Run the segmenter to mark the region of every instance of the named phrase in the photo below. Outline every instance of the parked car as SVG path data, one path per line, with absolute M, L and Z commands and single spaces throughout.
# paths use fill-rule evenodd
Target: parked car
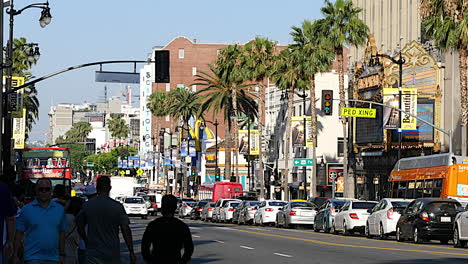
M 279 200 L 265 200 L 267 201 L 262 201 L 260 205 L 258 206 L 256 211 L 254 215 L 254 219 L 252 223 L 261 225 L 268 224 L 274 224 L 276 220 L 276 215 L 280 207 L 281 208 L 288 203 L 287 202 Z
M 161 204 L 162 194 L 158 193 L 149 193 L 146 195 L 142 197 L 148 197 L 146 198 L 150 201 L 151 205 L 149 209 L 150 214 L 155 215 L 157 214 L 157 211 L 159 211 L 161 207 Z
M 340 208 L 347 202 L 343 200 L 332 199 L 328 199 L 320 208 L 318 213 L 316 215 L 314 221 L 314 232 L 318 232 L 322 230 L 325 232 L 329 233 L 330 232 L 332 228 L 335 215 L 339 212 Z
M 255 211 L 257 210 L 256 207 L 262 203 L 258 201 L 244 201 L 237 207 L 233 214 L 233 222 L 240 224 L 243 224 L 252 223 L 254 218 Z
M 214 207 L 216 203 L 212 202 L 207 202 L 203 208 L 203 209 L 201 213 L 201 220 L 203 221 L 207 221 L 212 219 L 212 218 Z
M 179 207 L 178 214 L 179 218 L 183 218 L 190 215 L 191 210 L 192 210 L 195 205 L 196 202 L 187 202 L 183 201 Z
M 369 210 L 370 215 L 368 217 L 365 229 L 365 233 L 366 237 L 370 238 L 373 236 L 377 236 L 381 239 L 385 239 L 390 235 L 394 234 L 396 230 L 396 226 L 401 214 L 401 213 L 412 200 L 398 199 L 385 198 L 380 200 L 376 206 L 371 210 Z
M 218 222 L 219 220 L 219 215 L 221 208 L 223 208 L 225 204 L 231 201 L 235 201 L 240 202 L 242 201 L 235 199 L 219 199 L 216 203 L 214 208 L 213 211 L 212 218 L 212 222 Z
M 134 196 L 132 197 L 125 197 L 123 200 L 123 205 L 127 215 L 138 215 L 142 217 L 144 219 L 146 219 L 148 215 L 147 206 L 144 199 L 142 197 Z
M 233 213 L 235 209 L 240 203 L 239 201 L 231 201 L 227 203 L 221 208 L 219 216 L 220 220 L 220 222 L 231 222 L 233 217 Z
M 456 215 L 454 222 L 454 233 L 453 237 L 454 247 L 458 248 L 462 248 L 466 246 L 468 238 L 468 204 L 466 208 L 465 207 L 465 212 L 461 212 Z
M 192 220 L 196 220 L 201 218 L 201 214 L 203 210 L 203 207 L 209 202 L 205 201 L 198 201 L 200 202 L 196 202 L 193 208 L 190 213 L 190 219 Z
M 368 210 L 374 208 L 377 202 L 371 201 L 348 201 L 340 210 L 335 216 L 332 229 L 333 233 L 341 232 L 345 235 L 357 232 L 364 234 L 367 219 L 370 214 Z
M 326 197 L 312 197 L 307 200 L 309 202 L 315 203 L 314 204 L 319 208 L 325 203 L 326 203 L 327 199 L 328 200 L 330 199 Z
M 453 238 L 453 225 L 456 215 L 463 211 L 460 203 L 454 199 L 446 198 L 418 198 L 409 204 L 403 212 L 397 223 L 396 232 L 397 241 L 403 241 L 406 239 L 412 239 L 414 243 L 421 243 L 427 240 L 440 240 L 440 244 L 448 244 L 448 241 Z
M 295 200 L 288 203 L 282 208 L 280 208 L 277 214 L 275 223 L 277 227 L 282 227 L 289 228 L 295 225 L 309 225 L 313 226 L 315 217 L 318 207 L 314 204 L 305 200 Z

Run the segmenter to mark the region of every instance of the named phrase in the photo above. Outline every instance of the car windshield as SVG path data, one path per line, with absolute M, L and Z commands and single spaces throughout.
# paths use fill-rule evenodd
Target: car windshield
M 208 202 L 198 202 L 197 205 L 197 207 L 201 207 L 205 206 Z
M 306 207 L 315 208 L 317 207 L 313 204 L 309 202 L 291 202 L 290 204 L 291 208 L 302 207 Z
M 235 208 L 241 203 L 231 203 L 230 206 L 231 207 Z
M 197 203 L 193 202 L 186 202 L 186 206 L 187 205 L 191 207 L 192 207 Z
M 398 201 L 392 201 L 391 203 L 393 207 L 406 207 L 409 203 L 410 202 Z
M 447 213 L 454 214 L 462 210 L 462 208 L 459 203 L 451 202 L 432 202 L 426 206 L 426 211 L 429 213 Z
M 249 202 L 249 206 L 255 206 L 260 205 L 261 202 Z
M 332 201 L 334 207 L 339 209 L 340 208 L 347 202 L 345 201 L 334 200 L 333 203 Z
M 125 198 L 125 199 L 124 203 L 135 204 L 143 204 L 144 202 L 145 201 L 141 198 Z
M 352 209 L 371 209 L 377 204 L 374 202 L 353 202 L 352 205 Z
M 288 203 L 282 202 L 269 202 L 268 205 L 271 206 L 283 206 L 287 204 Z

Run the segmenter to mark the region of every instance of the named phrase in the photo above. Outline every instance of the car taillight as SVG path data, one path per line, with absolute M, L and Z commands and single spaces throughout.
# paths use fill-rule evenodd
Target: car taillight
M 393 219 L 393 208 L 390 208 L 387 212 L 387 219 L 391 219 L 389 220 Z
M 201 212 L 202 210 L 202 208 L 196 208 L 198 209 L 196 210 Z
M 335 216 L 335 210 L 332 206 L 332 208 L 330 208 L 330 214 L 331 216 Z
M 359 218 L 357 214 L 355 213 L 350 213 L 349 216 L 351 219 L 359 220 Z
M 228 211 L 234 211 L 234 208 L 229 208 Z
M 184 208 L 187 208 L 189 206 L 185 205 L 184 204 Z
M 214 209 L 212 208 L 208 208 L 208 211 L 212 211 Z
M 429 222 L 430 220 L 428 214 L 425 212 L 423 212 L 419 214 L 420 219 L 424 221 Z
M 293 215 L 296 215 L 296 211 L 291 211 L 290 210 L 289 215 L 295 216 Z
M 255 208 L 248 208 L 249 211 L 254 211 L 258 209 Z
M 274 210 L 271 208 L 266 208 L 265 211 L 267 212 L 271 212 Z

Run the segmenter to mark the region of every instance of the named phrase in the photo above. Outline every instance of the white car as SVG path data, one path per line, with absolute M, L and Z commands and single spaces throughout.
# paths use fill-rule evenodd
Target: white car
M 233 213 L 235 209 L 240 203 L 239 201 L 229 201 L 220 209 L 219 214 L 219 218 L 220 222 L 231 222 L 233 217 Z
M 190 215 L 191 210 L 192 212 L 193 207 L 195 204 L 195 202 L 182 202 L 182 203 L 179 208 L 178 214 L 179 218 L 183 218 Z
M 454 221 L 454 232 L 453 237 L 454 247 L 458 248 L 462 248 L 466 246 L 468 239 L 468 211 L 458 213 Z M 468 206 L 465 208 L 468 209 Z
M 367 220 L 370 214 L 368 210 L 373 208 L 378 202 L 370 201 L 348 201 L 340 210 L 335 216 L 333 226 L 334 233 L 342 232 L 345 235 L 356 232 L 363 234 L 364 233 Z
M 278 210 L 287 204 L 287 202 L 279 200 L 268 200 L 264 201 L 258 206 L 256 211 L 254 215 L 254 219 L 253 223 L 256 224 L 262 225 L 267 224 L 274 224 L 276 221 L 276 216 L 278 212 Z
M 130 197 L 125 197 L 122 202 L 127 215 L 140 215 L 143 219 L 147 219 L 148 213 L 147 206 L 145 200 L 141 197 L 136 197 L 138 196 Z
M 231 201 L 241 202 L 241 200 L 235 199 L 219 199 L 216 203 L 213 210 L 212 217 L 212 222 L 217 222 L 221 219 L 219 219 L 220 213 L 221 208 L 223 208 L 225 204 Z
M 370 238 L 373 236 L 377 236 L 381 239 L 385 239 L 389 235 L 393 235 L 396 231 L 396 226 L 401 214 L 400 214 L 412 200 L 404 199 L 400 199 L 384 198 L 371 210 L 369 210 L 370 215 L 368 217 L 366 225 L 365 230 L 366 237 Z

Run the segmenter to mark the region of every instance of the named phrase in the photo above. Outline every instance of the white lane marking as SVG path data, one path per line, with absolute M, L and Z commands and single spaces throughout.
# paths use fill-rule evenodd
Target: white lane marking
M 219 243 L 224 244 L 225 242 L 218 240 L 212 240 Z
M 293 258 L 291 257 L 293 256 L 284 254 L 278 253 L 274 253 L 272 254 L 284 257 Z
M 191 235 L 196 238 L 200 238 L 200 236 L 196 235 Z
M 239 246 L 242 248 L 250 250 L 253 250 L 255 248 L 244 246 Z
M 202 228 L 196 227 L 188 227 L 191 229 L 200 229 Z
M 236 230 L 236 229 L 225 227 L 214 227 L 216 228 L 224 230 Z

